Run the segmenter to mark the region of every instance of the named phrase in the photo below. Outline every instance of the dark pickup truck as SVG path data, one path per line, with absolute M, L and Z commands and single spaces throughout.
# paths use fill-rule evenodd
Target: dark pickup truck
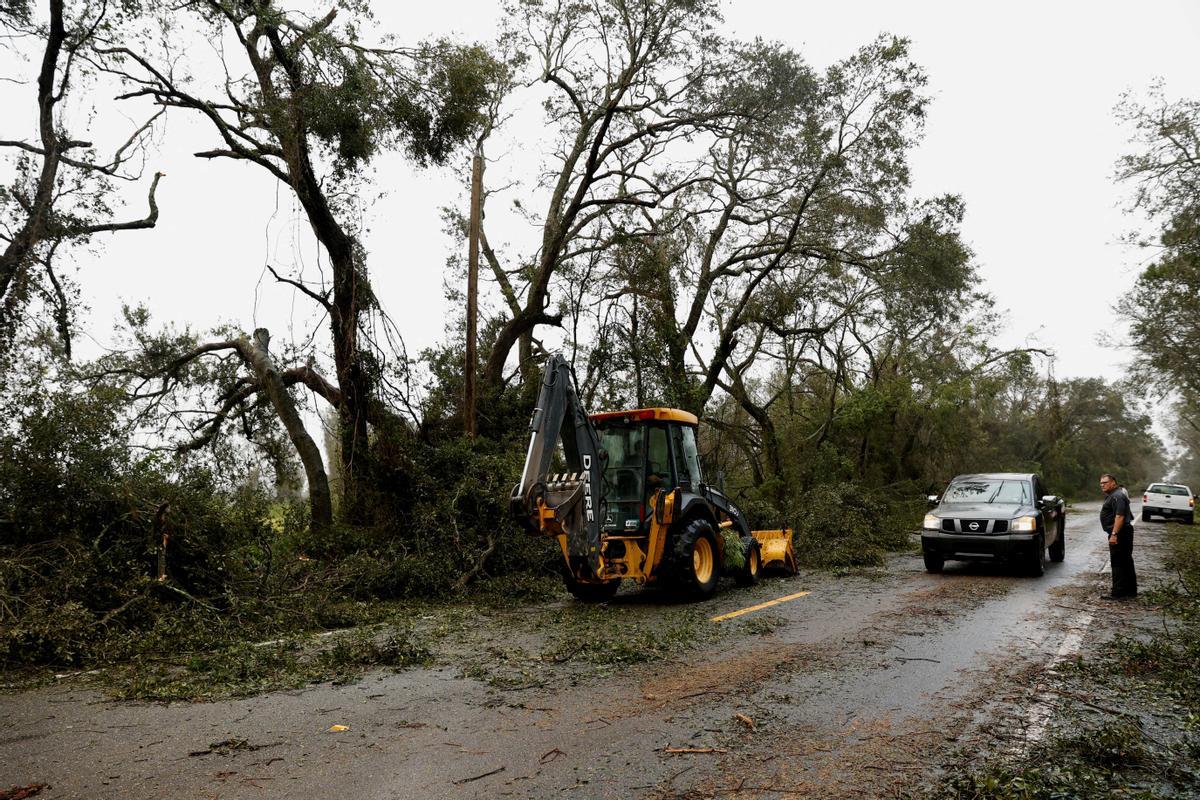
M 1021 563 L 1031 575 L 1042 576 L 1047 547 L 1051 561 L 1062 562 L 1065 556 L 1065 512 L 1062 498 L 1048 493 L 1038 475 L 1017 473 L 963 474 L 953 479 L 941 496 L 929 496 L 931 511 L 925 517 L 922 533 L 922 551 L 927 572 L 941 572 L 946 560 L 1003 560 Z

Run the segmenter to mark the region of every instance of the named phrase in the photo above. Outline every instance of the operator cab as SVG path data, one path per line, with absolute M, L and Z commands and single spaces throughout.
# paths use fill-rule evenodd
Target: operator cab
M 606 518 L 600 521 L 605 534 L 630 536 L 647 534 L 653 511 L 652 502 L 657 491 L 679 488 L 698 493 L 702 481 L 696 440 L 697 416 L 684 411 L 665 408 L 642 409 L 594 414 L 589 416 L 599 435 L 601 444 L 608 456 L 604 477 Z

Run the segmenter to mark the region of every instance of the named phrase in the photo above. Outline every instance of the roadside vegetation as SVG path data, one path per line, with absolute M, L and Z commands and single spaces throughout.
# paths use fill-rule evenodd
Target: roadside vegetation
M 1056 714 L 1055 733 L 1016 758 L 1010 755 L 991 758 L 986 765 L 952 774 L 942 796 L 959 800 L 1004 800 L 1116 798 L 1162 799 L 1200 795 L 1200 541 L 1190 529 L 1171 525 L 1168 536 L 1170 554 L 1165 568 L 1176 577 L 1167 586 L 1144 594 L 1140 605 L 1161 608 L 1161 624 L 1114 638 L 1097 653 L 1060 668 L 1052 687 L 1063 703 Z
M 804 568 L 871 567 L 910 543 L 926 495 L 960 471 L 1037 470 L 1064 496 L 1088 494 L 1099 470 L 1117 471 L 1130 486 L 1165 470 L 1150 421 L 1122 390 L 1095 379 L 1053 379 L 1044 349 L 996 347 L 999 320 L 959 228 L 968 206 L 962 197 L 916 195 L 908 165 L 933 94 L 905 39 L 882 35 L 821 70 L 784 45 L 720 35 L 717 2 L 508 3 L 498 42 L 363 42 L 376 27 L 364 2 L 307 15 L 265 3 L 123 4 L 119 20 L 108 5 L 58 1 L 0 5 L 0 19 L 18 49 L 47 71 L 36 92 L 29 75 L 5 76 L 38 100 L 39 124 L 1 133 L 0 227 L 6 242 L 0 279 L 0 667 L 85 669 L 138 662 L 157 666 L 131 673 L 129 696 L 198 697 L 187 676 L 250 691 L 300 680 L 339 679 L 367 666 L 423 663 L 430 633 L 406 627 L 419 604 L 563 599 L 555 549 L 508 522 L 508 494 L 518 478 L 540 366 L 551 348 L 568 353 L 589 409 L 668 405 L 697 413 L 704 470 L 763 528 L 792 527 Z M 72 344 L 109 321 L 89 320 L 75 261 L 97 232 L 151 228 L 160 211 L 135 164 L 153 162 L 164 115 L 194 119 L 211 134 L 212 148 L 196 155 L 270 178 L 296 204 L 328 274 L 271 264 L 265 294 L 297 307 L 295 346 L 212 311 L 210 325 L 192 328 L 153 318 L 154 297 L 125 309 L 104 355 L 85 359 Z M 345 198 L 373 195 L 376 162 L 397 154 L 416 167 L 466 171 L 467 149 L 478 144 L 499 176 L 523 131 L 512 122 L 519 108 L 540 109 L 546 156 L 533 182 L 489 182 L 478 361 L 466 365 L 465 318 L 451 314 L 441 346 L 411 354 L 372 283 L 363 210 Z M 67 131 L 56 104 L 63 95 L 146 122 L 113 161 L 95 154 L 86 129 Z M 602 663 L 663 655 L 663 642 L 578 640 L 566 635 L 558 654 Z M 464 371 L 479 377 L 478 435 L 465 435 Z M 153 215 L 125 224 L 107 212 L 130 203 L 149 194 Z M 454 252 L 465 251 L 466 220 L 458 208 L 443 211 Z M 178 52 L 161 41 L 161 30 L 222 45 Z M 361 627 L 331 647 L 309 647 L 312 634 Z M 501 227 L 506 214 L 535 237 L 508 243 Z M 446 285 L 465 285 L 465 264 L 451 257 Z M 218 54 L 220 64 L 191 63 L 201 49 Z M 244 269 L 261 273 L 263 253 L 251 252 Z

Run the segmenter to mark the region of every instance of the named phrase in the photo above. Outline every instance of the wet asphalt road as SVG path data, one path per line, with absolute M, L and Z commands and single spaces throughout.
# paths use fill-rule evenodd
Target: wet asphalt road
M 1067 560 L 1033 579 L 1004 566 L 949 563 L 943 575 L 926 575 L 919 554 L 897 556 L 882 575 L 814 575 L 768 580 L 751 590 L 725 589 L 705 607 L 714 616 L 805 589 L 811 594 L 725 623 L 730 633 L 689 656 L 511 691 L 468 677 L 453 663 L 398 673 L 373 673 L 355 685 L 327 686 L 218 703 L 161 705 L 106 702 L 96 691 L 68 684 L 0 698 L 0 787 L 49 782 L 46 798 L 281 798 L 302 795 L 365 798 L 569 797 L 707 797 L 751 789 L 756 797 L 886 796 L 928 774 L 933 759 L 984 731 L 998 714 L 1024 736 L 1039 736 L 1044 722 L 1034 686 L 1040 670 L 1071 655 L 1090 637 L 1110 635 L 1113 614 L 1094 598 L 1106 587 L 1107 552 L 1093 503 L 1076 506 L 1067 516 Z M 617 625 L 635 606 L 666 618 L 675 607 L 624 594 L 610 610 Z M 1161 523 L 1138 524 L 1140 567 L 1150 567 Z M 228 739 L 245 739 L 250 746 L 225 754 L 199 752 Z M 350 726 L 344 733 L 327 732 L 333 723 Z

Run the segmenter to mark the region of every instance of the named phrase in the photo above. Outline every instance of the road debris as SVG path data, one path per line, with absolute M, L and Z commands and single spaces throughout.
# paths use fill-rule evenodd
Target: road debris
M 188 752 L 189 757 L 199 757 L 214 754 L 226 756 L 238 752 L 252 752 L 269 747 L 280 745 L 283 742 L 276 742 L 258 745 L 252 744 L 245 738 L 231 738 L 219 742 L 211 743 L 207 749 Z
M 470 777 L 456 780 L 452 783 L 456 785 L 461 785 L 476 781 L 505 771 L 506 767 L 502 766 L 490 771 Z
M 735 715 L 735 719 L 746 727 L 752 732 L 756 732 L 757 729 L 755 721 L 749 716 L 738 711 Z
M 558 748 L 554 748 L 541 756 L 539 760 L 540 765 L 552 762 L 566 755 L 566 753 Z
M 49 784 L 31 784 L 21 787 L 15 785 L 6 790 L 0 790 L 0 800 L 25 800 L 36 795 L 41 793 L 43 789 L 49 788 Z

